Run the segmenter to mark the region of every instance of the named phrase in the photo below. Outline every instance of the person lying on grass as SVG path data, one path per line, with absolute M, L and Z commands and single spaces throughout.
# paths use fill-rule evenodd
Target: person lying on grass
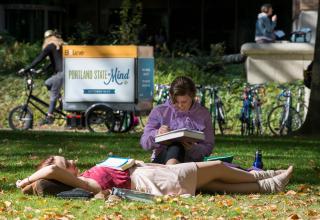
M 95 166 L 79 175 L 79 170 L 73 160 L 68 160 L 61 156 L 50 156 L 39 164 L 36 172 L 22 180 L 16 181 L 16 186 L 22 189 L 32 183 L 40 179 L 55 180 L 70 186 L 83 189 L 96 194 L 101 192 L 106 195 L 112 187 L 126 188 L 156 195 L 175 195 L 188 194 L 195 195 L 197 190 L 211 193 L 216 192 L 239 193 L 274 193 L 283 191 L 285 187 L 288 183 L 293 171 L 292 165 L 286 170 L 281 170 L 255 171 L 247 172 L 239 169 L 226 166 L 223 162 L 219 161 L 199 162 L 192 162 L 173 165 L 164 165 L 139 162 L 128 170 L 123 171 L 101 166 Z

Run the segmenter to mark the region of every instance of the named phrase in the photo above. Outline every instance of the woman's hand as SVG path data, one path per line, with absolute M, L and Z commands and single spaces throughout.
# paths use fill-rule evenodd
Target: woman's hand
M 102 190 L 93 197 L 97 199 L 102 199 L 106 200 L 109 196 L 110 194 L 111 196 L 111 190 Z
M 272 21 L 275 22 L 277 21 L 277 15 L 273 15 L 272 17 Z
M 17 188 L 21 188 L 25 187 L 25 186 L 30 184 L 30 182 L 28 178 L 26 178 L 22 180 L 17 180 L 16 182 L 16 186 Z
M 158 130 L 157 134 L 160 135 L 158 134 L 163 134 L 169 132 L 170 130 L 168 126 L 166 125 L 162 125 Z

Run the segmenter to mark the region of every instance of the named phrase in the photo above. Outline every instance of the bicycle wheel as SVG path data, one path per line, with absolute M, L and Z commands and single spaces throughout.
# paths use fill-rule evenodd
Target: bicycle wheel
M 263 134 L 262 119 L 262 114 L 261 107 L 259 106 L 257 106 L 255 112 L 254 119 L 253 123 L 254 121 L 254 130 L 256 131 L 254 131 L 256 135 L 261 135 Z
M 287 120 L 285 116 L 286 112 L 285 105 L 280 105 L 272 109 L 268 116 L 268 121 L 267 119 L 268 126 L 271 131 L 274 135 L 286 135 L 297 130 L 301 127 L 302 123 L 302 120 L 298 113 L 294 108 L 290 107 L 290 114 Z
M 247 134 L 248 128 L 247 130 L 248 123 L 244 121 L 241 121 L 241 136 L 243 136 Z
M 226 116 L 223 104 L 221 103 L 219 103 L 218 107 L 217 116 L 217 120 L 219 128 L 221 135 L 224 135 L 224 131 L 226 130 L 227 120 L 226 121 Z
M 243 136 L 247 134 L 248 130 L 248 123 L 246 118 L 245 117 L 244 113 L 242 113 L 240 117 L 241 125 L 241 136 Z
M 18 106 L 13 109 L 10 111 L 8 119 L 10 128 L 14 130 L 25 130 L 32 129 L 33 125 L 33 114 L 31 110 L 26 106 L 22 105 L 23 106 Z
M 112 132 L 119 133 L 124 133 L 129 131 L 133 126 L 133 120 L 134 116 L 133 112 L 121 111 L 117 111 L 115 112 L 114 113 L 114 123 L 111 128 L 110 126 L 109 128 Z
M 88 110 L 85 116 L 86 126 L 90 132 L 105 132 L 112 131 L 115 123 L 115 118 L 112 109 L 106 106 L 102 105 L 97 105 Z

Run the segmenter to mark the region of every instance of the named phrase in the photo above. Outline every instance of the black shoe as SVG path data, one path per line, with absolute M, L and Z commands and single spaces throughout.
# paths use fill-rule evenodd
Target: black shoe
M 39 124 L 40 126 L 48 124 L 46 125 L 50 125 L 53 124 L 54 120 L 54 118 L 50 116 L 45 116 L 47 117 L 43 119 Z

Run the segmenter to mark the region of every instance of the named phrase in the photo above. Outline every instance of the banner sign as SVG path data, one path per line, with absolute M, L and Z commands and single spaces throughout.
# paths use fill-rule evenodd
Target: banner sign
M 83 58 L 65 57 L 64 60 L 65 84 L 65 102 L 134 102 L 135 94 L 135 75 L 134 71 L 135 65 L 135 58 Z
M 139 58 L 138 61 L 138 96 L 139 100 L 153 100 L 154 80 L 154 59 L 152 58 Z

